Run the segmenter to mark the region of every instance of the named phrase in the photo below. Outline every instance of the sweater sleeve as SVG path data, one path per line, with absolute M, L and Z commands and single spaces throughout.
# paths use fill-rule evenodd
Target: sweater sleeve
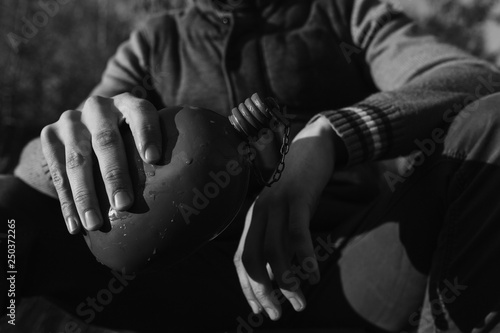
M 461 109 L 479 98 L 500 90 L 500 74 L 494 66 L 485 61 L 478 59 L 455 47 L 442 42 L 435 37 L 424 33 L 399 10 L 389 3 L 376 0 L 355 0 L 352 4 L 350 23 L 351 48 L 353 56 L 364 58 L 360 61 L 368 67 L 375 85 L 379 91 L 356 104 L 342 109 L 323 112 L 314 117 L 312 121 L 321 116 L 327 117 L 347 148 L 347 165 L 353 165 L 364 161 L 395 157 L 406 154 L 416 148 L 414 141 L 422 138 L 429 137 L 433 129 L 446 126 Z

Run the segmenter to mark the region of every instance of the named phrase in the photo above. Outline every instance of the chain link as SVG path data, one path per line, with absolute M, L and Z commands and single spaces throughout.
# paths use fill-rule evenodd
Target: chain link
M 285 126 L 285 132 L 284 132 L 282 144 L 280 150 L 281 157 L 280 161 L 271 178 L 271 180 L 264 184 L 268 187 L 269 187 L 280 179 L 285 167 L 285 157 L 289 150 L 290 144 L 289 146 L 290 127 L 288 124 L 284 124 Z
M 265 180 L 257 166 L 254 163 L 254 170 L 261 184 L 265 186 L 269 187 L 280 179 L 285 167 L 285 157 L 289 150 L 290 146 L 290 125 L 288 121 L 283 117 L 279 117 L 281 121 L 280 122 L 284 127 L 284 132 L 280 149 L 280 156 L 281 154 L 280 160 L 269 181 Z M 277 121 L 279 119 L 275 118 Z

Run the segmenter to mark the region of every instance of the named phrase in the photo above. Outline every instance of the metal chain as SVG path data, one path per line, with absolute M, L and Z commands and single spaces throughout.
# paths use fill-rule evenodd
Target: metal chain
M 259 182 L 263 185 L 269 187 L 280 179 L 282 174 L 285 167 L 285 157 L 289 150 L 290 145 L 289 140 L 290 142 L 290 126 L 288 122 L 280 122 L 285 126 L 284 131 L 282 142 L 280 149 L 281 158 L 279 163 L 272 175 L 270 180 L 268 181 L 265 180 L 257 166 L 253 164 L 254 168 L 253 169 L 258 178 Z
M 271 180 L 264 184 L 268 187 L 269 187 L 280 179 L 285 167 L 285 157 L 289 150 L 290 144 L 289 145 L 290 129 L 290 125 L 286 124 L 284 124 L 285 126 L 285 130 L 282 143 L 280 150 L 281 157 L 280 161 L 271 178 Z

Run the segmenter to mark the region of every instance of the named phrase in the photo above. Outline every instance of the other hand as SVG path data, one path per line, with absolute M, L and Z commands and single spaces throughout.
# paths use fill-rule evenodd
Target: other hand
M 327 119 L 322 117 L 309 124 L 294 138 L 285 161 L 285 168 L 280 180 L 271 187 L 263 190 L 247 213 L 244 229 L 234 260 L 242 290 L 255 315 L 264 309 L 272 320 L 277 320 L 281 315 L 281 304 L 288 300 L 296 311 L 305 309 L 306 301 L 300 287 L 302 282 L 295 272 L 298 266 L 307 269 L 309 283 L 318 283 L 320 275 L 309 228 L 310 220 L 315 211 L 322 192 L 333 174 L 335 157 L 334 140 L 341 140 L 335 133 Z M 276 281 L 278 288 L 273 290 L 272 279 Z

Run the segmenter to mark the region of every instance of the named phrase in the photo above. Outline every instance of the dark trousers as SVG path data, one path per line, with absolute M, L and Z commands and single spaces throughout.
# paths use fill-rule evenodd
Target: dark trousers
M 8 219 L 15 219 L 16 231 L 18 292 L 24 296 L 42 294 L 61 303 L 80 320 L 90 324 L 148 331 L 224 331 L 250 332 L 265 327 L 363 327 L 393 331 L 489 331 L 497 328 L 500 290 L 500 95 L 492 95 L 465 109 L 450 123 L 443 122 L 443 129 L 437 129 L 428 137 L 415 140 L 415 152 L 408 157 L 366 165 L 338 172 L 325 192 L 312 224 L 316 253 L 321 268 L 321 282 L 314 287 L 302 282 L 309 306 L 302 312 L 297 314 L 285 302 L 283 318 L 275 324 L 261 315 L 253 315 L 242 294 L 232 261 L 242 227 L 242 214 L 223 235 L 175 267 L 149 269 L 132 277 L 112 272 L 94 259 L 81 236 L 71 236 L 67 233 L 56 201 L 40 194 L 12 176 L 0 177 L 0 232 L 5 233 Z M 296 263 L 293 270 L 300 279 L 310 268 L 307 263 Z M 0 262 L 5 271 L 6 256 Z

